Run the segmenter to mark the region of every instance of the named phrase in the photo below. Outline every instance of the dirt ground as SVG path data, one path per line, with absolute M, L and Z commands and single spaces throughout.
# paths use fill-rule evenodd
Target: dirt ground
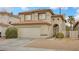
M 26 47 L 31 47 L 38 48 L 42 48 L 53 49 L 59 51 L 79 51 L 79 40 L 71 39 L 72 40 L 68 39 L 61 39 L 63 40 L 57 39 L 56 40 L 50 39 L 43 39 L 39 40 L 35 40 L 31 43 L 25 46 Z

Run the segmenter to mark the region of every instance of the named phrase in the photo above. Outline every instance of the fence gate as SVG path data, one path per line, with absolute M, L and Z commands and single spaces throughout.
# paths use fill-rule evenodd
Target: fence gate
M 70 36 L 70 31 L 66 31 L 66 37 L 69 38 Z
M 70 38 L 78 39 L 78 31 L 70 31 Z

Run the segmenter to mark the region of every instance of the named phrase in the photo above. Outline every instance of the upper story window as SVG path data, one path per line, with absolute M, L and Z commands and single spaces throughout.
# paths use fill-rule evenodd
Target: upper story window
M 25 18 L 25 20 L 31 20 L 31 15 L 26 15 Z
M 59 20 L 59 18 L 56 19 Z
M 40 21 L 41 20 L 45 20 L 46 18 L 46 14 L 44 13 L 40 13 L 39 16 Z

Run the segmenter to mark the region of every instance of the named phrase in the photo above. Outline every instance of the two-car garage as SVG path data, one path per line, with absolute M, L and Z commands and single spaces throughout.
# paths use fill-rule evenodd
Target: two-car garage
M 49 37 L 49 27 L 51 24 L 47 22 L 42 21 L 38 21 L 32 20 L 30 21 L 18 23 L 11 24 L 14 25 L 18 30 L 18 38 L 45 38 Z

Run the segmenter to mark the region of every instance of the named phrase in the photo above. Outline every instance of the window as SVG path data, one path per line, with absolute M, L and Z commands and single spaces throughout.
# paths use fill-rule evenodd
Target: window
M 54 21 L 54 18 L 53 19 Z
M 59 18 L 56 19 L 59 20 Z
M 46 19 L 46 14 L 39 14 L 39 19 L 44 19 L 42 20 Z
M 31 20 L 31 15 L 26 15 L 25 18 L 25 20 Z

